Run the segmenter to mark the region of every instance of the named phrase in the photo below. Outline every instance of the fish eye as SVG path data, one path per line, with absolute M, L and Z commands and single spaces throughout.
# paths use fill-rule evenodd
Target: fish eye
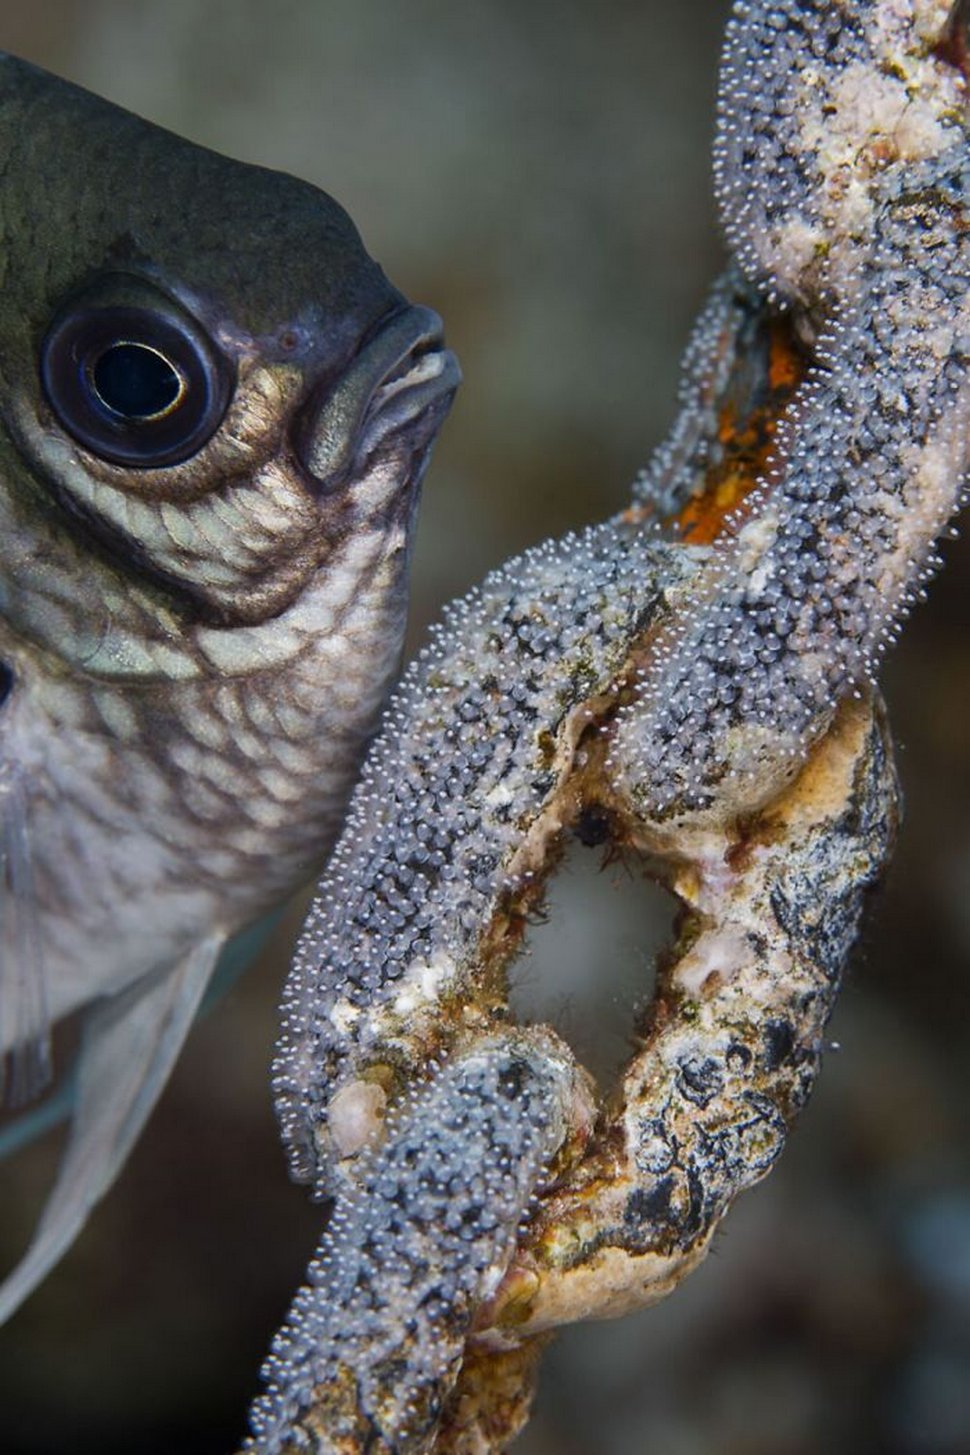
M 71 300 L 56 316 L 41 346 L 41 378 L 48 403 L 67 432 L 89 451 L 110 462 L 143 468 L 155 468 L 182 462 L 196 453 L 218 428 L 232 392 L 228 365 L 199 324 L 167 298 L 140 298 L 155 291 L 135 280 L 112 283 Z

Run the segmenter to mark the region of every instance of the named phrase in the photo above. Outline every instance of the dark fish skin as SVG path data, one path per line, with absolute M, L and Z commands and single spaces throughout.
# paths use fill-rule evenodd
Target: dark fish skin
M 11 1312 L 63 1251 L 122 1163 L 167 1075 L 224 940 L 303 881 L 328 852 L 399 657 L 405 620 L 409 550 L 419 489 L 431 446 L 461 377 L 432 311 L 409 305 L 367 254 L 349 217 L 327 194 L 288 176 L 234 162 L 186 142 L 24 62 L 0 57 L 0 656 L 11 687 L 0 708 L 0 809 L 6 858 L 26 865 L 0 940 L 0 1052 L 42 1038 L 46 1025 L 80 1008 L 86 1019 L 74 1137 L 34 1246 L 0 1296 L 0 1319 Z

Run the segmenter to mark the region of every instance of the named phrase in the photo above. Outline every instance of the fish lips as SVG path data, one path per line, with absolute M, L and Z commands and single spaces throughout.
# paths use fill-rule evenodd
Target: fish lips
M 315 390 L 302 414 L 295 443 L 297 454 L 314 490 L 329 496 L 366 471 L 369 460 L 379 452 L 403 461 L 406 485 L 416 479 L 462 377 L 456 355 L 444 346 L 442 321 L 434 311 L 424 306 L 407 306 L 382 319 L 377 332 L 369 335 L 341 377 Z

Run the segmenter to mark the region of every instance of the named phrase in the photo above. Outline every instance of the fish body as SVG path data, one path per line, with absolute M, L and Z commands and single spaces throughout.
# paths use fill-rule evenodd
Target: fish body
M 78 1108 L 62 1171 L 27 1259 L 0 1292 L 0 1319 L 10 1313 L 59 1255 L 116 1172 L 160 1091 L 224 941 L 302 882 L 327 853 L 399 657 L 405 621 L 409 546 L 422 474 L 460 375 L 433 312 L 409 305 L 367 254 L 349 217 L 327 194 L 292 178 L 218 157 L 10 56 L 0 58 L 0 613 L 0 849 L 6 866 L 0 904 L 0 1052 L 42 1047 L 46 1026 L 80 1009 L 84 1014 Z

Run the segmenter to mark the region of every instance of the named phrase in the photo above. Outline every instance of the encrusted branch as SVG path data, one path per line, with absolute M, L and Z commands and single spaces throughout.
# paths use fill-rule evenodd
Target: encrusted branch
M 735 264 L 715 290 L 688 353 L 682 413 L 625 515 L 512 560 L 455 607 L 406 677 L 371 755 L 300 944 L 288 984 L 274 1086 L 293 1174 L 336 1203 L 317 1256 L 268 1363 L 249 1450 L 497 1455 L 523 1425 L 541 1340 L 569 1320 L 616 1315 L 664 1296 L 700 1261 L 733 1198 L 769 1172 L 816 1078 L 825 1027 L 865 898 L 893 847 L 898 799 L 886 722 L 870 681 L 883 646 L 934 562 L 933 541 L 961 497 L 968 450 L 965 56 L 963 9 L 933 0 L 740 3 L 727 37 L 716 153 L 721 200 Z M 678 933 L 619 1087 L 604 1097 L 551 1030 L 511 1024 L 506 971 L 572 833 L 639 859 L 682 903 Z

